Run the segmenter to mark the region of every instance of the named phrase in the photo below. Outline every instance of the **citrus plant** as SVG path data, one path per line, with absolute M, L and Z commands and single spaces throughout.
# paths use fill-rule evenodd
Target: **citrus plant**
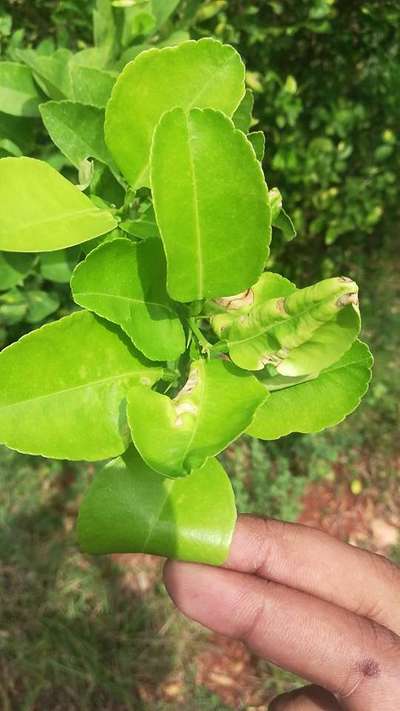
M 17 451 L 61 459 L 97 461 L 113 458 L 95 478 L 83 502 L 77 523 L 81 549 L 93 553 L 142 551 L 219 565 L 226 557 L 236 517 L 234 499 L 229 480 L 216 456 L 244 432 L 262 439 L 275 439 L 291 432 L 315 432 L 339 422 L 357 406 L 369 383 L 372 359 L 367 346 L 358 340 L 360 325 L 357 285 L 347 277 L 330 278 L 302 289 L 266 268 L 274 226 L 291 239 L 294 231 L 278 190 L 267 188 L 260 161 L 263 153 L 263 137 L 250 132 L 252 100 L 245 88 L 245 70 L 240 57 L 232 47 L 208 38 L 141 52 L 119 75 L 105 110 L 81 100 L 52 100 L 39 107 L 52 140 L 77 167 L 92 157 L 104 164 L 124 191 L 123 204 L 116 208 L 89 175 L 89 195 L 67 180 L 47 163 L 24 157 L 4 157 L 0 162 L 0 249 L 7 253 L 54 253 L 75 246 L 84 255 L 73 271 L 70 288 L 78 310 L 23 337 L 0 354 L 0 441 Z

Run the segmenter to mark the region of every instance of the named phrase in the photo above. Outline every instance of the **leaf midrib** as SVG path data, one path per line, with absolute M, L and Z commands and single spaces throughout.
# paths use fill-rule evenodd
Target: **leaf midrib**
M 36 402 L 41 400 L 45 400 L 56 396 L 90 387 L 97 387 L 108 382 L 114 382 L 130 376 L 140 377 L 140 374 L 147 375 L 148 373 L 148 369 L 141 371 L 128 371 L 117 376 L 112 376 L 98 380 L 93 381 L 69 388 L 65 388 L 43 395 L 39 395 L 39 396 L 16 401 L 5 405 L 0 404 L 0 413 L 5 410 L 32 402 Z
M 49 224 L 58 222 L 62 222 L 66 219 L 71 219 L 69 218 L 77 219 L 90 214 L 97 216 L 104 215 L 102 216 L 108 215 L 111 217 L 113 216 L 105 210 L 100 210 L 94 206 L 90 208 L 80 209 L 79 208 L 51 217 L 34 221 L 26 222 L 25 219 L 23 225 L 19 225 L 14 231 L 18 232 L 21 231 L 25 231 L 38 226 L 39 225 Z
M 162 308 L 167 310 L 174 316 L 176 316 L 172 308 L 168 304 L 134 298 L 113 294 L 109 294 L 105 292 L 79 292 L 75 291 L 74 293 L 77 298 L 81 297 L 90 296 L 100 297 L 125 301 L 145 305 L 149 305 Z
M 314 304 L 308 308 L 301 311 L 285 319 L 283 318 L 275 322 L 268 327 L 264 328 L 251 336 L 245 338 L 232 341 L 227 340 L 228 346 L 234 346 L 240 344 L 247 343 L 268 333 L 275 328 L 283 324 L 288 324 L 294 320 L 302 317 L 321 305 L 325 301 L 330 301 L 327 299 Z M 313 333 L 321 328 L 331 321 L 340 312 L 339 308 L 337 313 L 332 315 L 332 318 L 326 321 L 321 321 Z
M 162 513 L 167 503 L 170 494 L 170 490 L 173 486 L 175 484 L 175 480 L 165 478 L 165 482 L 163 482 L 165 487 L 165 494 L 161 503 L 159 509 L 157 516 L 154 516 L 153 522 L 150 527 L 142 546 L 142 552 L 146 554 L 146 549 L 149 542 L 153 534 L 155 528 L 160 519 Z
M 189 134 L 188 118 L 186 121 L 188 146 L 189 164 L 192 182 L 193 196 L 194 229 L 196 242 L 195 247 L 198 253 L 197 275 L 198 277 L 198 288 L 196 296 L 197 299 L 201 299 L 203 295 L 203 290 L 204 278 L 202 258 L 201 231 L 200 225 L 199 200 L 196 176 L 194 160 L 192 152 L 192 141 Z

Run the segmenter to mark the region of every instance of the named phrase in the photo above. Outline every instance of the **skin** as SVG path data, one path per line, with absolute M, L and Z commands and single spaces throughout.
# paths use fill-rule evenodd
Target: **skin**
M 275 664 L 293 672 L 312 682 L 311 686 L 277 697 L 269 707 L 270 711 L 396 711 L 400 708 L 400 569 L 385 558 L 340 542 L 320 531 L 303 526 L 241 515 L 238 520 L 228 560 L 222 568 L 170 561 L 165 564 L 164 579 L 168 592 L 181 612 L 214 631 L 244 641 L 251 650 Z

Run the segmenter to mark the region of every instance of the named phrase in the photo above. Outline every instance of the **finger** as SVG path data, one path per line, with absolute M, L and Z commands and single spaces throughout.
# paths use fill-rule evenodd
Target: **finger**
M 392 633 L 376 624 L 325 601 L 299 591 L 243 573 L 200 565 L 169 562 L 165 568 L 165 582 L 169 593 L 180 610 L 189 617 L 218 632 L 242 640 L 254 651 L 277 665 L 285 668 L 345 698 L 349 709 L 393 711 L 393 705 L 387 705 L 387 698 L 396 699 L 400 708 L 400 640 Z
M 238 520 L 228 560 L 224 567 L 242 572 L 251 573 L 309 593 L 373 620 L 391 629 L 400 635 L 400 569 L 385 558 L 341 542 L 321 531 L 304 526 L 268 519 L 241 516 Z
M 282 695 L 273 700 L 269 707 L 268 711 L 342 711 L 342 708 L 338 703 L 333 695 L 321 688 L 313 685 Z

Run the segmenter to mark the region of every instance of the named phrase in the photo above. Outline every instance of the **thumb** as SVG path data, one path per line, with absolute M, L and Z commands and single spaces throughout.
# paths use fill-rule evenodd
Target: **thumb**
M 311 685 L 292 692 L 281 695 L 275 698 L 269 707 L 269 711 L 341 711 L 342 708 L 330 693 L 318 686 Z

